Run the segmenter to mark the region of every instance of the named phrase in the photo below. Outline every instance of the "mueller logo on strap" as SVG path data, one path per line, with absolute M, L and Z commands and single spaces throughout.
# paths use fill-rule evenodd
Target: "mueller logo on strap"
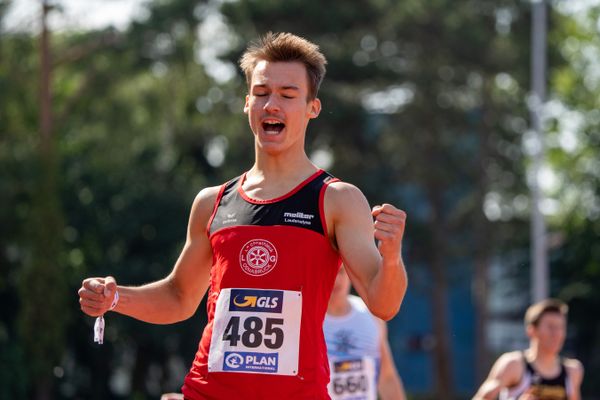
M 243 271 L 249 275 L 256 276 L 261 276 L 270 272 L 276 265 L 278 257 L 277 250 L 271 242 L 261 239 L 255 239 L 247 242 L 242 248 L 240 252 L 239 259 L 240 265 Z
M 243 289 L 232 289 L 231 291 L 229 309 L 231 311 L 265 312 L 274 313 L 282 313 L 283 297 L 283 292 L 275 290 Z
M 284 221 L 287 223 L 292 223 L 304 225 L 311 225 L 312 221 L 316 216 L 312 214 L 306 214 L 302 212 L 284 212 Z

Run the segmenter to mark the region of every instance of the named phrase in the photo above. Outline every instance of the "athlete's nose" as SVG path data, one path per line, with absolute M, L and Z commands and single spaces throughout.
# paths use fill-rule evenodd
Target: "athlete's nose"
M 276 112 L 280 110 L 280 106 L 279 105 L 275 95 L 270 95 L 267 100 L 264 106 L 264 110 L 270 112 Z

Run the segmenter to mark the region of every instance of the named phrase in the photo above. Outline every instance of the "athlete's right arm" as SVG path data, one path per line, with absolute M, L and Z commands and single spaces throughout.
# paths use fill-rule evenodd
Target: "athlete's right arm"
M 171 273 L 163 279 L 137 287 L 125 286 L 117 286 L 113 277 L 84 279 L 78 292 L 82 311 L 91 316 L 98 316 L 108 312 L 117 289 L 119 293 L 119 299 L 116 307 L 113 311 L 147 322 L 159 324 L 174 323 L 189 318 L 196 310 L 209 285 L 209 279 L 212 262 L 212 252 L 209 240 L 206 234 L 206 227 L 213 210 L 219 187 L 211 187 L 203 190 L 195 197 L 190 214 L 185 245 Z
M 569 400 L 581 400 L 581 386 L 584 374 L 584 369 L 582 363 L 575 359 L 566 359 L 565 364 L 567 371 L 568 376 L 571 384 L 571 389 L 569 395 Z
M 523 372 L 521 356 L 519 352 L 504 353 L 494 364 L 488 376 L 472 399 L 473 400 L 492 400 L 497 398 L 502 390 L 502 389 L 514 386 L 518 381 Z

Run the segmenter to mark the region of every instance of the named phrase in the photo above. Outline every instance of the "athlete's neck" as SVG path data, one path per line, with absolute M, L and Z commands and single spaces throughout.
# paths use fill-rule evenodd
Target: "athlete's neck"
M 328 304 L 327 313 L 328 315 L 340 317 L 349 314 L 351 311 L 351 305 L 347 297 L 348 296 L 332 296 Z
M 560 359 L 559 355 L 553 352 L 545 352 L 541 350 L 539 346 L 536 345 L 536 343 L 531 343 L 529 348 L 525 352 L 525 356 L 529 363 L 535 364 L 535 365 L 538 370 L 543 373 L 550 373 L 555 371 L 560 365 Z
M 255 162 L 252 169 L 262 171 L 266 174 L 286 174 L 303 169 L 314 168 L 314 164 L 310 160 L 303 148 L 299 149 L 293 147 L 285 151 L 268 153 L 257 148 L 255 150 Z
M 262 200 L 267 200 L 279 197 L 288 193 L 316 172 L 319 169 L 306 158 L 303 162 L 289 163 L 269 161 L 270 162 L 261 162 L 257 161 L 253 166 L 246 174 L 244 182 L 242 184 L 243 189 L 250 197 Z

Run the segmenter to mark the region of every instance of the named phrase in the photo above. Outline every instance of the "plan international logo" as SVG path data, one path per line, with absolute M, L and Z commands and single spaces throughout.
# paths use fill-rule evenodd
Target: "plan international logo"
M 278 353 L 238 352 L 225 352 L 224 356 L 223 371 L 248 372 L 275 373 L 278 371 Z

